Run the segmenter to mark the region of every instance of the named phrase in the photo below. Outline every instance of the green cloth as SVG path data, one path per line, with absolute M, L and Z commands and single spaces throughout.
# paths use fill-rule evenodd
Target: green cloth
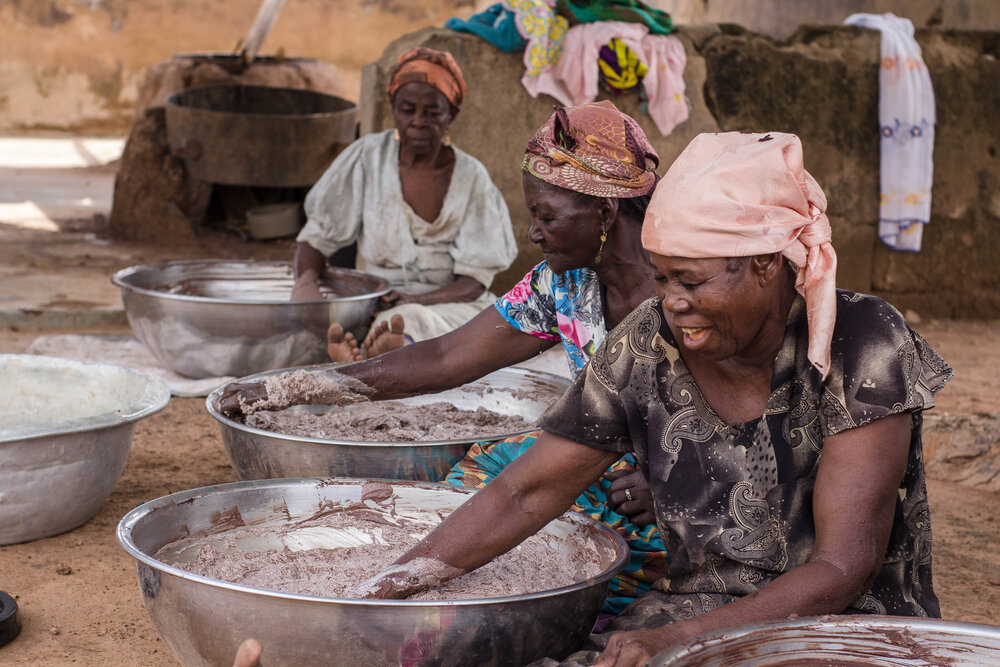
M 663 11 L 650 7 L 639 0 L 556 0 L 556 11 L 567 18 L 572 24 L 602 21 L 616 21 L 644 23 L 649 29 L 651 34 L 667 35 L 675 29 L 670 15 Z

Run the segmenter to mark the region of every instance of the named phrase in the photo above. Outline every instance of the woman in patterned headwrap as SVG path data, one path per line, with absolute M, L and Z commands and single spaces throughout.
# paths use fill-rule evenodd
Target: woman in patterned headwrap
M 337 368 L 371 386 L 377 399 L 440 391 L 472 381 L 496 370 L 527 360 L 560 343 L 566 353 L 571 375 L 578 376 L 607 333 L 655 291 L 648 259 L 640 244 L 641 225 L 656 179 L 658 156 L 635 121 L 606 101 L 568 109 L 559 108 L 529 141 L 521 164 L 525 203 L 532 219 L 528 237 L 539 246 L 545 258 L 503 297 L 463 326 L 439 338 L 403 347 L 379 358 Z M 667 557 L 652 518 L 649 490 L 630 453 L 610 462 L 605 476 L 576 498 L 575 508 L 611 525 L 629 540 L 632 556 L 624 572 L 614 580 L 605 609 L 613 615 L 663 575 Z M 462 486 L 482 486 L 532 446 L 538 432 L 498 443 L 478 443 L 448 476 L 448 482 Z M 248 404 L 267 394 L 262 383 L 233 386 L 220 406 L 225 412 L 240 412 L 239 398 Z M 292 397 L 293 401 L 307 402 L 308 397 Z
M 422 570 L 430 575 L 470 571 L 517 544 L 558 514 L 618 456 L 633 452 L 650 482 L 658 523 L 671 559 L 668 574 L 612 621 L 610 633 L 592 636 L 594 650 L 572 655 L 568 664 L 641 665 L 662 650 L 704 632 L 764 620 L 846 613 L 940 616 L 931 581 L 931 538 L 921 446 L 922 415 L 952 371 L 891 305 L 876 297 L 834 289 L 835 258 L 823 191 L 805 169 L 800 141 L 792 134 L 734 134 L 699 134 L 672 165 L 657 188 L 643 223 L 642 241 L 652 260 L 657 297 L 642 303 L 610 333 L 571 387 L 541 418 L 542 434 L 532 448 L 393 566 L 399 574 L 414 557 L 437 560 L 439 571 Z M 401 597 L 420 587 L 388 571 L 365 586 L 378 597 Z M 491 531 L 467 538 L 488 520 Z
M 336 323 L 331 325 L 329 350 L 333 361 L 351 361 L 363 355 L 373 356 L 404 343 L 403 328 L 411 340 L 426 340 L 461 325 L 496 299 L 488 290 L 496 274 L 510 266 L 517 252 L 508 211 L 501 194 L 480 162 L 451 144 L 447 132 L 467 92 L 462 74 L 450 53 L 419 47 L 403 53 L 389 78 L 387 88 L 396 128 L 363 137 L 344 150 L 310 191 L 304 203 L 308 221 L 300 233 L 294 263 L 296 279 L 292 300 L 321 299 L 318 281 L 330 256 L 357 243 L 357 269 L 387 279 L 394 290 L 384 298 L 369 335 L 362 345 Z

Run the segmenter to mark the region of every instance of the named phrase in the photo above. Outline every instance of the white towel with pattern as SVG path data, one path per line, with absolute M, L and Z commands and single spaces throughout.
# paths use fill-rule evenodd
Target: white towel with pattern
M 933 86 L 919 46 L 914 38 L 914 27 L 911 21 L 888 13 L 879 15 L 858 13 L 848 17 L 843 23 L 881 31 L 881 55 L 879 88 L 880 158 L 881 197 L 878 236 L 889 246 L 897 250 L 916 252 L 920 250 L 923 227 L 930 219 L 933 167 L 933 149 L 936 119 Z

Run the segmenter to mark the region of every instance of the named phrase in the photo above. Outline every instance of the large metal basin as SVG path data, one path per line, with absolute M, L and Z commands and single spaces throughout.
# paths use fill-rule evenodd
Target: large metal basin
M 166 407 L 170 392 L 164 383 L 151 375 L 111 365 L 29 355 L 0 355 L 0 464 L 0 544 L 11 544 L 59 534 L 81 525 L 92 517 L 111 493 L 124 468 L 137 421 Z
M 828 616 L 757 623 L 701 634 L 682 644 L 658 654 L 648 663 L 650 667 L 792 667 L 798 665 L 834 665 L 840 667 L 994 667 L 1000 664 L 1000 627 L 936 619 L 863 615 Z
M 207 410 L 219 423 L 224 448 L 237 477 L 244 480 L 289 477 L 324 477 L 331 476 L 364 477 L 432 481 L 441 480 L 455 463 L 462 458 L 474 442 L 498 440 L 518 433 L 483 433 L 473 438 L 413 443 L 398 443 L 311 438 L 258 429 L 223 415 L 216 405 L 229 384 L 216 389 L 206 399 Z M 505 368 L 488 375 L 474 383 L 440 393 L 396 399 L 415 406 L 444 400 L 461 409 L 473 410 L 481 406 L 506 415 L 516 415 L 533 422 L 569 387 L 569 380 L 556 375 L 519 368 Z M 523 390 L 545 392 L 545 400 L 531 400 L 517 396 Z M 238 383 L 254 381 L 290 370 L 282 369 L 239 379 Z M 300 406 L 314 412 L 328 411 L 332 406 Z M 487 391 L 467 391 L 474 387 Z
M 194 378 L 245 375 L 271 369 L 318 363 L 329 360 L 326 350 L 327 328 L 336 321 L 361 340 L 382 294 L 389 292 L 389 285 L 384 279 L 347 269 L 329 268 L 320 286 L 326 300 L 289 301 L 294 281 L 290 262 L 256 261 L 197 260 L 135 266 L 116 272 L 111 281 L 121 288 L 125 311 L 133 331 L 158 360 L 173 371 Z
M 300 187 L 314 184 L 340 151 L 355 139 L 358 107 L 349 100 L 310 90 L 238 85 L 218 85 L 191 88 L 169 95 L 165 108 L 167 138 L 172 154 L 183 159 L 188 173 L 199 180 L 223 184 L 274 187 Z
M 327 598 L 267 591 L 198 576 L 156 560 L 151 555 L 172 540 L 204 531 L 215 531 L 209 542 L 241 525 L 262 522 L 284 525 L 338 506 L 361 503 L 362 480 L 333 480 L 300 479 L 232 483 L 177 493 L 145 503 L 125 516 L 117 528 L 118 541 L 137 562 L 138 580 L 144 603 L 158 632 L 180 662 L 186 666 L 229 665 L 241 640 L 255 636 L 264 647 L 263 662 L 268 665 L 503 665 L 520 666 L 545 656 L 562 657 L 576 648 L 589 633 L 601 609 L 610 578 L 624 566 L 628 552 L 623 539 L 610 528 L 578 513 L 567 513 L 541 530 L 561 540 L 570 535 L 587 536 L 604 555 L 600 575 L 562 588 L 517 596 L 471 600 L 425 601 L 394 601 Z M 393 482 L 395 511 L 435 522 L 470 497 L 469 490 L 431 483 Z M 276 537 L 273 546 L 258 541 L 254 548 L 281 548 Z

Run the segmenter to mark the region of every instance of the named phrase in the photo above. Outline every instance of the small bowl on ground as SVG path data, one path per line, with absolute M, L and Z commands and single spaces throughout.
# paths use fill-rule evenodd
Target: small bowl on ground
M 206 399 L 207 410 L 219 423 L 223 446 L 237 477 L 243 480 L 291 477 L 362 477 L 434 481 L 442 479 L 453 465 L 463 457 L 473 443 L 498 440 L 532 430 L 510 432 L 485 430 L 473 437 L 417 442 L 393 442 L 319 438 L 288 434 L 256 428 L 222 414 L 218 408 L 218 401 L 230 385 L 225 385 L 213 391 Z M 553 374 L 512 367 L 499 370 L 467 385 L 442 392 L 394 400 L 405 405 L 424 405 L 442 400 L 464 410 L 473 410 L 483 407 L 503 415 L 516 415 L 532 423 L 569 387 L 569 380 Z M 250 382 L 293 370 L 279 369 L 239 379 L 232 384 Z M 351 406 L 337 408 L 330 406 L 298 406 L 318 414 L 330 410 L 350 410 Z
M 90 520 L 111 493 L 124 468 L 137 421 L 163 409 L 170 399 L 167 385 L 152 375 L 112 365 L 30 355 L 0 355 L 0 486 L 0 545 L 29 541 L 66 532 Z
M 812 665 L 829 665 L 839 667 L 929 667 L 943 665 L 954 667 L 986 667 L 1000 664 L 1000 627 L 937 619 L 872 615 L 826 616 L 756 623 L 704 633 L 658 654 L 648 663 L 650 667 L 788 667 Z
M 323 300 L 290 301 L 294 278 L 290 262 L 264 261 L 191 260 L 129 267 L 116 273 L 111 281 L 121 288 L 125 311 L 133 331 L 155 357 L 169 369 L 192 378 L 242 376 L 271 369 L 319 363 L 327 360 L 327 328 L 336 321 L 361 340 L 382 295 L 389 293 L 389 282 L 375 276 L 343 268 L 328 268 L 320 284 Z
M 297 234 L 301 227 L 299 211 L 300 205 L 296 202 L 285 202 L 256 206 L 248 209 L 246 213 L 247 227 L 250 237 L 256 240 L 264 240 L 289 236 Z
M 321 597 L 264 590 L 196 575 L 156 559 L 153 554 L 176 539 L 205 534 L 208 544 L 220 539 L 223 534 L 262 524 L 283 526 L 343 507 L 363 507 L 362 488 L 367 479 L 285 479 L 232 483 L 177 493 L 142 504 L 123 518 L 117 530 L 118 541 L 136 562 L 139 587 L 146 607 L 160 636 L 184 666 L 230 664 L 240 642 L 253 636 L 264 648 L 263 662 L 269 665 L 522 665 L 545 656 L 562 657 L 576 648 L 586 638 L 602 607 L 609 581 L 624 565 L 629 553 L 623 539 L 612 529 L 585 516 L 570 511 L 539 531 L 568 546 L 585 539 L 600 553 L 600 574 L 561 588 L 515 596 L 462 600 L 372 600 Z M 390 481 L 394 512 L 435 522 L 473 495 L 471 491 L 442 484 Z M 277 548 L 256 543 L 252 549 Z

